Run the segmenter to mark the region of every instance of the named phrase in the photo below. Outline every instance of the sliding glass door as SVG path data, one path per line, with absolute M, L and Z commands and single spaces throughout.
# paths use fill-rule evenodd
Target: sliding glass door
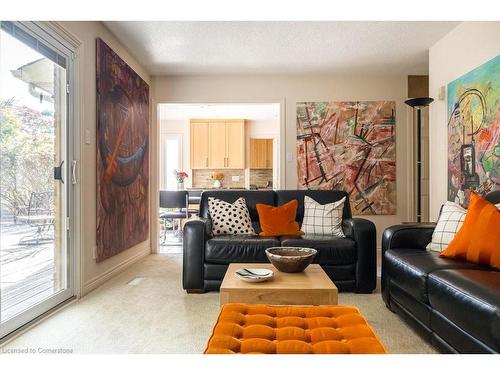
M 69 244 L 71 187 L 72 183 L 70 149 L 68 145 L 68 105 L 69 91 L 68 70 L 69 56 L 67 51 L 59 49 L 37 32 L 37 28 L 14 22 L 1 22 L 0 34 L 0 339 L 74 295 L 73 276 L 73 258 Z

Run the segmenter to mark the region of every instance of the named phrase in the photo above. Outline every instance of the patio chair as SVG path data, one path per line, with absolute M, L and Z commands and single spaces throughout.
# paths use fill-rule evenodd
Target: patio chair
M 30 226 L 36 228 L 36 232 L 30 235 L 22 237 L 19 241 L 19 245 L 34 244 L 38 244 L 43 241 L 50 241 L 54 240 L 54 235 L 50 233 L 50 229 L 54 227 L 54 221 L 55 217 L 54 212 L 54 201 L 53 203 L 54 194 L 51 190 L 44 192 L 31 192 L 29 203 L 27 210 L 27 215 L 21 216 L 17 216 L 17 220 L 25 222 Z

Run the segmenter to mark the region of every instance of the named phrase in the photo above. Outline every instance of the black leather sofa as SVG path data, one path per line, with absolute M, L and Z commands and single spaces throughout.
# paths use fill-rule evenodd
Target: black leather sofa
M 288 190 L 276 191 L 232 190 L 203 191 L 200 204 L 200 219 L 186 222 L 183 233 L 183 288 L 189 293 L 219 290 L 223 278 L 229 263 L 269 263 L 264 249 L 277 246 L 301 246 L 315 248 L 318 252 L 313 263 L 319 263 L 328 275 L 333 280 L 340 291 L 353 291 L 361 293 L 369 293 L 376 287 L 376 230 L 373 223 L 364 219 L 352 218 L 348 198 L 344 207 L 343 216 L 343 228 L 346 238 L 320 236 L 284 237 L 264 237 L 243 235 L 221 236 L 211 237 L 211 222 L 208 210 L 208 197 L 215 197 L 231 203 L 241 196 L 245 198 L 255 231 L 259 233 L 259 222 L 256 204 L 260 203 L 277 206 L 284 204 L 293 199 L 298 199 L 297 221 L 301 224 L 304 212 L 304 196 L 308 195 L 321 204 L 331 203 L 347 196 L 347 192 L 339 191 Z
M 436 252 L 429 252 L 424 249 L 431 239 L 435 225 L 397 225 L 388 228 L 383 232 L 382 247 L 382 297 L 387 307 L 401 316 L 419 333 L 443 353 L 498 353 L 500 349 L 500 271 L 484 266 L 452 259 L 443 258 Z M 485 197 L 495 204 L 500 202 L 500 190 Z

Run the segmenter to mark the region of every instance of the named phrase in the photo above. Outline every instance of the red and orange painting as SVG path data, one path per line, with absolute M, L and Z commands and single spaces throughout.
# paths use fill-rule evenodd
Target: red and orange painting
M 353 215 L 390 215 L 396 213 L 396 154 L 395 131 L 395 101 L 357 101 L 355 102 L 307 102 L 297 103 L 297 165 L 298 187 L 302 189 L 328 189 L 343 190 L 349 193 Z
M 117 254 L 147 239 L 149 230 L 148 200 L 149 178 L 148 150 L 149 132 L 149 85 L 108 46 L 101 39 L 97 39 L 97 169 L 97 261 L 99 262 Z

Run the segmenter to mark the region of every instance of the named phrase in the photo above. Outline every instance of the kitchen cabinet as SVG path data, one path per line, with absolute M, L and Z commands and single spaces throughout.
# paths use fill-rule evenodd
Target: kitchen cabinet
M 244 120 L 239 121 L 226 122 L 226 167 L 230 169 L 245 169 L 245 133 Z
M 190 133 L 191 142 L 190 143 L 190 169 L 201 169 L 208 168 L 209 162 L 209 143 L 208 145 L 209 131 L 208 122 L 191 122 Z
M 245 169 L 245 120 L 227 120 L 217 119 L 197 120 L 193 119 L 191 122 L 191 152 L 191 169 Z
M 250 138 L 250 169 L 273 169 L 273 139 L 260 139 Z
M 209 160 L 208 164 L 209 168 L 213 168 L 222 169 L 226 167 L 227 149 L 226 142 L 227 144 L 226 135 L 226 122 L 210 122 L 209 125 L 208 148 L 209 150 Z

